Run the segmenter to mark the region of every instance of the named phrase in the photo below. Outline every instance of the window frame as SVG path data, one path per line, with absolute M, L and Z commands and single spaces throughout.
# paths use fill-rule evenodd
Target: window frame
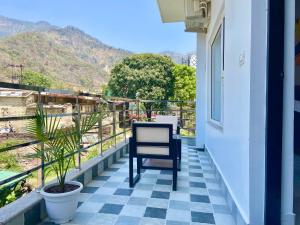
M 223 129 L 224 119 L 224 82 L 225 60 L 225 17 L 222 17 L 211 34 L 211 37 L 209 41 L 208 50 L 209 54 L 208 59 L 209 59 L 208 66 L 209 73 L 208 92 L 208 98 L 209 96 L 208 103 L 208 117 L 207 119 L 210 124 L 217 128 L 222 129 Z M 221 94 L 220 99 L 221 103 L 220 110 L 220 121 L 214 119 L 212 114 L 213 102 L 212 94 L 213 88 L 213 76 L 212 65 L 213 61 L 212 56 L 213 58 L 212 51 L 213 45 L 219 33 L 220 30 L 221 34 L 221 66 L 221 88 L 220 92 Z

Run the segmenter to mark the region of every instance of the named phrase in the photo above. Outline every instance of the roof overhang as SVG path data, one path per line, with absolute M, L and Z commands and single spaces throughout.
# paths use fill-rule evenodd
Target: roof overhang
M 157 0 L 157 1 L 159 8 L 162 21 L 162 22 L 166 23 L 179 22 L 184 22 L 185 20 L 185 1 L 183 0 Z
M 210 22 L 211 14 L 211 0 L 157 0 L 160 12 L 161 18 L 164 23 L 184 22 L 186 27 L 185 31 L 188 32 L 206 33 Z

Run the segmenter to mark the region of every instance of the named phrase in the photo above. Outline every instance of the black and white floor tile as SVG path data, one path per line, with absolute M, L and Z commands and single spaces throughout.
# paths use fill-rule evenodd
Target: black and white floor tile
M 123 158 L 113 165 L 100 176 L 96 178 L 85 187 L 80 195 L 80 202 L 74 219 L 66 225 L 209 225 L 213 224 L 220 225 L 234 225 L 233 219 L 231 215 L 216 179 L 207 159 L 206 153 L 197 151 L 184 144 L 181 170 L 178 175 L 178 191 L 172 191 L 172 174 L 168 171 L 147 170 L 142 173 L 142 177 L 138 184 L 132 189 L 129 188 L 128 179 L 128 157 Z M 44 222 L 43 225 L 51 225 L 51 222 Z

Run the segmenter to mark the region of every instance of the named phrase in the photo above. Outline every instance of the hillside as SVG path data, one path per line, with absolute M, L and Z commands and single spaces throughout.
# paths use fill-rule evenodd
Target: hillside
M 36 23 L 18 20 L 0 16 L 0 81 L 11 82 L 12 69 L 6 66 L 9 64 L 21 64 L 25 66 L 25 69 L 31 70 L 45 74 L 51 78 L 55 83 L 55 88 L 68 88 L 86 90 L 98 91 L 101 85 L 107 83 L 112 66 L 116 63 L 132 53 L 122 49 L 118 49 L 105 44 L 75 27 L 69 26 L 62 28 L 52 25 L 47 22 L 38 22 Z M 177 63 L 182 63 L 182 58 L 187 55 L 168 51 L 160 53 L 169 56 Z M 19 70 L 15 69 L 14 74 L 20 74 Z
M 47 75 L 57 82 L 56 87 L 69 87 L 77 89 L 92 90 L 97 90 L 100 86 L 108 81 L 109 72 L 112 65 L 131 53 L 121 49 L 117 49 L 107 45 L 90 36 L 77 28 L 69 26 L 64 28 L 59 28 L 44 24 L 44 29 L 41 28 L 41 23 L 35 23 L 35 24 L 24 22 L 25 26 L 21 26 L 19 21 L 14 29 L 14 21 L 9 23 L 12 27 L 8 29 L 9 25 L 5 26 L 3 24 L 11 20 L 0 18 L 0 32 L 7 34 L 0 38 L 0 80 L 10 81 L 11 75 L 11 69 L 6 66 L 12 63 L 25 65 L 25 68 L 43 73 Z M 31 29 L 35 31 L 27 31 Z

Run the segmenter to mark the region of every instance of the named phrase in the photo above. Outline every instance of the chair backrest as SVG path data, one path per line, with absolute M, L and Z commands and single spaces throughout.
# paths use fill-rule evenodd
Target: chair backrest
M 159 123 L 165 123 L 172 124 L 173 126 L 173 134 L 176 134 L 177 133 L 178 121 L 178 117 L 176 116 L 161 115 L 157 115 L 156 118 L 156 122 Z
M 137 122 L 139 123 L 133 123 L 132 132 L 132 140 L 134 145 L 135 153 L 136 155 L 159 156 L 169 156 L 172 154 L 171 149 L 173 130 L 172 124 L 162 124 L 150 122 L 144 123 Z

